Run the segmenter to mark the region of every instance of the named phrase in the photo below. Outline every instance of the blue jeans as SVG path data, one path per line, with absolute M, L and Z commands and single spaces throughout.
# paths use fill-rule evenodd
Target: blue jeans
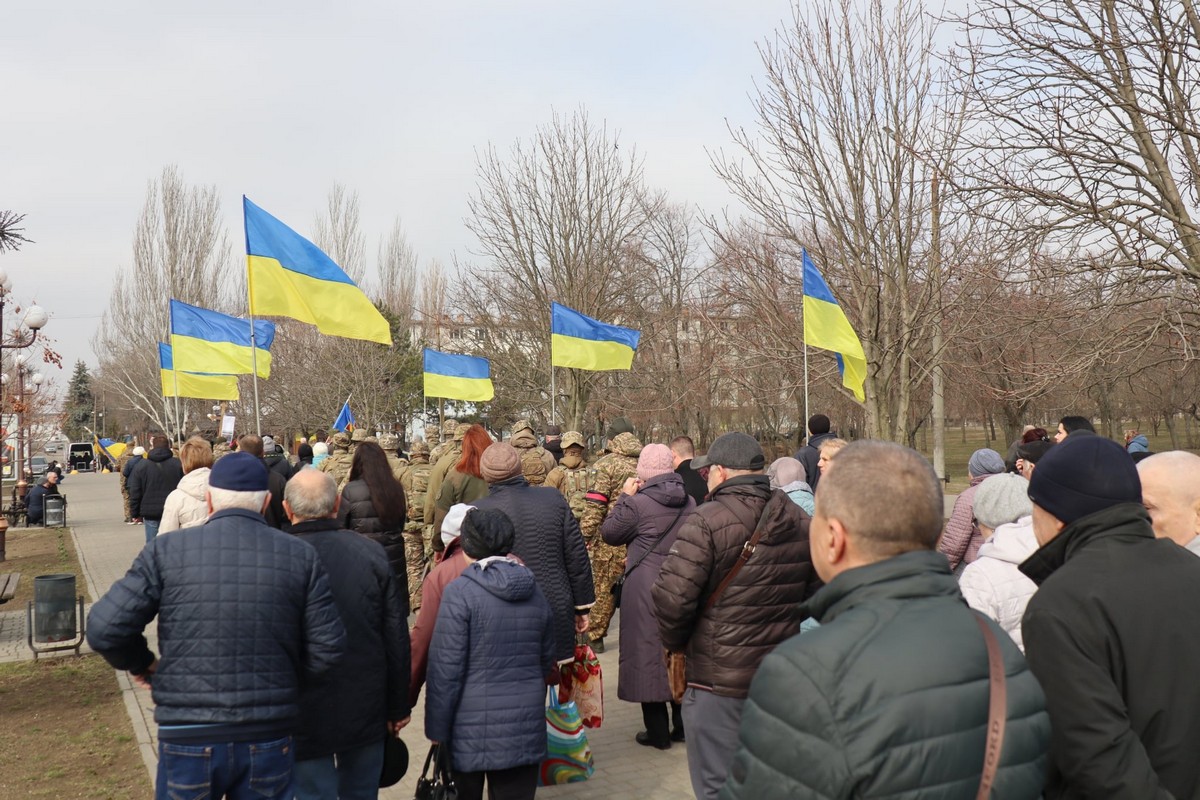
M 292 797 L 294 752 L 291 736 L 264 742 L 219 743 L 202 745 L 160 742 L 155 800 L 222 798 L 233 800 L 288 800 Z
M 147 544 L 154 540 L 158 533 L 161 520 L 143 519 L 143 525 Z
M 324 800 L 331 797 L 340 800 L 376 800 L 379 792 L 379 782 L 384 760 L 384 743 L 382 738 L 376 743 L 340 752 L 327 756 L 297 761 L 295 765 L 295 800 Z

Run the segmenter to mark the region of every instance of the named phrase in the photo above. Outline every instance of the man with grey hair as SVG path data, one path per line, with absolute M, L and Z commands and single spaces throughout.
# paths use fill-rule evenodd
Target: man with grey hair
M 1041 796 L 1050 726 L 1042 692 L 1014 643 L 996 625 L 967 608 L 944 557 L 935 551 L 943 513 L 941 485 L 929 464 L 915 451 L 884 441 L 858 441 L 838 452 L 838 467 L 820 482 L 809 537 L 813 563 L 825 585 L 802 607 L 822 625 L 784 643 L 763 660 L 744 708 L 739 750 L 732 761 L 721 799 L 780 797 L 976 797 L 980 789 L 991 720 L 990 651 L 997 647 L 1006 682 L 1005 722 L 995 781 L 988 796 L 1030 800 Z
M 375 798 L 384 756 L 384 736 L 394 735 L 409 722 L 411 708 L 408 697 L 411 674 L 411 651 L 407 624 L 408 598 L 401 581 L 394 575 L 382 546 L 364 536 L 339 527 L 336 516 L 340 500 L 333 477 L 315 470 L 300 470 L 287 484 L 283 503 L 295 535 L 315 549 L 327 571 L 332 592 L 348 634 L 346 653 L 338 670 L 306 685 L 300 700 L 300 723 L 296 738 L 296 799 L 309 800 L 334 797 Z
M 1156 537 L 1170 539 L 1195 554 L 1200 556 L 1200 456 L 1186 451 L 1169 451 L 1150 456 L 1137 463 L 1137 470 L 1141 481 L 1142 501 L 1151 518 L 1152 526 Z
M 310 545 L 266 525 L 261 513 L 268 503 L 267 472 L 259 459 L 246 453 L 232 453 L 213 465 L 206 499 L 212 512 L 205 524 L 157 537 L 147 544 L 125 575 L 91 608 L 87 628 L 88 644 L 115 668 L 130 671 L 135 682 L 152 690 L 159 733 L 157 797 L 168 797 L 169 787 L 186 786 L 193 797 L 247 797 L 252 783 L 259 797 L 284 799 L 293 797 L 293 733 L 302 686 L 333 670 L 346 646 L 347 635 L 318 554 Z M 149 649 L 143 630 L 157 616 L 160 659 Z

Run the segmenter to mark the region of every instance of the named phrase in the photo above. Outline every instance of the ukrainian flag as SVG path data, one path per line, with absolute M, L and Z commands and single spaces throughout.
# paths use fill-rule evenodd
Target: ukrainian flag
M 552 303 L 551 334 L 552 366 L 599 371 L 631 369 L 633 357 L 640 340 L 640 332 L 620 326 L 602 323 L 579 312 L 557 303 Z
M 177 372 L 173 368 L 172 349 L 170 345 L 158 342 L 162 393 L 164 397 L 182 397 L 223 400 L 239 400 L 239 395 L 237 379 L 235 375 Z
M 271 358 L 269 350 L 273 342 L 275 331 L 274 323 L 262 320 L 254 321 L 255 340 L 252 347 L 250 332 L 250 321 L 183 303 L 172 298 L 170 302 L 171 346 L 175 368 L 181 372 L 229 375 L 254 373 L 254 355 L 257 350 L 258 377 L 269 378 Z M 220 399 L 207 394 L 206 399 Z
M 334 261 L 316 246 L 244 197 L 244 214 L 248 259 L 249 308 L 252 316 L 283 316 L 316 325 L 320 332 L 328 335 L 372 341 L 391 346 L 392 340 L 388 322 L 370 300 Z
M 490 363 L 484 358 L 445 353 L 424 348 L 424 394 L 429 396 L 468 401 L 482 402 L 493 400 L 494 388 L 490 376 Z
M 802 253 L 803 275 L 803 319 L 805 344 L 836 353 L 844 387 L 850 389 L 859 402 L 865 402 L 864 384 L 867 373 L 866 357 L 860 341 L 829 287 L 819 273 L 805 249 Z

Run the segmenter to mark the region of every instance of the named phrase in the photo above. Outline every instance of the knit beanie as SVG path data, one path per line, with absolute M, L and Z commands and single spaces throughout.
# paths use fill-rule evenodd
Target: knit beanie
M 475 509 L 473 505 L 459 503 L 452 506 L 448 511 L 443 521 L 440 533 L 443 544 L 448 547 L 453 540 L 460 537 L 463 523 L 468 513 Z
M 513 446 L 507 443 L 493 443 L 484 450 L 480 460 L 480 474 L 487 483 L 492 484 L 504 481 L 522 474 L 523 472 L 519 453 Z
M 1029 484 L 1022 476 L 1011 473 L 1006 473 L 987 477 L 977 488 L 973 499 L 972 508 L 975 519 L 982 525 L 994 530 L 1002 524 L 1011 523 L 1022 517 L 1032 514 L 1032 506 L 1028 493 Z
M 644 447 L 639 456 L 637 464 L 637 477 L 644 481 L 673 471 L 673 459 L 671 451 L 665 444 L 653 443 Z
M 984 448 L 974 452 L 968 461 L 968 471 L 975 478 L 1002 473 L 1006 469 L 1003 457 L 995 450 Z
M 1038 461 L 1029 485 L 1028 493 L 1030 500 L 1066 524 L 1113 506 L 1126 503 L 1141 503 L 1141 485 L 1135 463 L 1119 444 L 1101 436 L 1092 435 L 1070 438 L 1052 448 Z
M 515 532 L 512 522 L 504 512 L 497 510 L 476 509 L 466 515 L 462 525 L 460 540 L 464 553 L 470 557 L 477 560 L 491 557 L 508 555 L 513 547 Z

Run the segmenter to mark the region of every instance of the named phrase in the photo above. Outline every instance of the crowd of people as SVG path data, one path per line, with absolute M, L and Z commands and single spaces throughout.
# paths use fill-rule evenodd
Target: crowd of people
M 620 608 L 617 695 L 642 709 L 637 744 L 663 751 L 685 742 L 692 790 L 697 798 L 868 797 L 1136 798 L 1200 797 L 1200 763 L 1188 755 L 1200 729 L 1190 706 L 1200 646 L 1191 644 L 1200 604 L 1200 457 L 1182 451 L 1150 455 L 1146 438 L 1130 431 L 1124 446 L 1097 435 L 1084 417 L 1063 417 L 1056 436 L 1031 425 L 1005 455 L 982 448 L 968 460 L 969 484 L 945 520 L 941 482 L 921 454 L 895 444 L 839 439 L 825 415 L 808 420 L 808 438 L 794 456 L 770 459 L 757 439 L 738 431 L 721 434 L 700 457 L 688 436 L 643 445 L 628 419 L 612 420 L 601 453 L 590 456 L 582 434 L 549 426 L 541 439 L 524 419 L 500 442 L 480 425 L 446 420 L 436 443 L 416 441 L 405 455 L 395 434 L 319 433 L 289 455 L 270 438 L 247 434 L 232 444 L 193 436 L 175 451 L 161 434 L 120 464 L 127 522 L 143 524 L 147 543 L 129 571 L 91 610 L 89 645 L 154 693 L 160 744 L 157 796 L 240 796 L 250 784 L 264 798 L 376 798 L 387 738 L 399 736 L 425 690 L 425 738 L 445 747 L 461 798 L 533 798 L 546 749 L 545 698 L 581 640 L 602 654 L 615 611 Z M 159 655 L 149 650 L 143 630 L 158 616 Z

